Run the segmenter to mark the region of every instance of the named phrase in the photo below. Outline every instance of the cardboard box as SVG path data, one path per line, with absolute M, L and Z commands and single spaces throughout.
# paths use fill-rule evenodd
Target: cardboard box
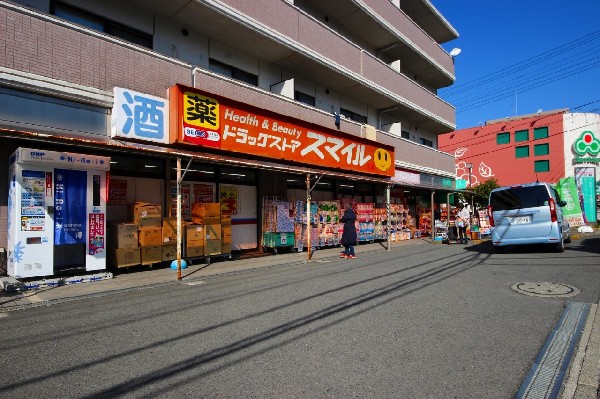
M 203 220 L 202 224 L 205 225 L 219 225 L 221 224 L 221 220 L 220 217 L 205 217 Z
M 140 249 L 136 247 L 137 248 L 119 248 L 113 249 L 109 251 L 109 256 L 108 260 L 109 264 L 118 268 L 139 265 L 141 262 L 141 254 Z
M 224 243 L 231 243 L 231 226 L 223 226 L 222 224 L 221 233 L 221 238 L 223 242 Z
M 168 218 L 163 218 L 162 223 L 162 240 L 163 244 L 168 243 L 176 243 L 177 237 L 177 218 L 167 217 Z
M 157 245 L 155 246 L 148 246 L 140 248 L 141 258 L 141 264 L 143 265 L 156 263 L 160 263 L 162 259 L 162 245 Z
M 184 229 L 185 235 L 184 233 L 185 242 L 204 242 L 205 236 L 205 230 L 203 225 L 192 224 L 194 225 L 186 225 Z
M 216 217 L 220 217 L 220 203 L 194 203 L 192 206 L 191 216 L 193 222 L 198 223 L 203 223 L 204 218 Z
M 204 224 L 205 232 L 205 236 L 206 240 L 220 240 L 221 238 L 221 225 L 219 224 L 212 224 L 210 225 L 206 224 L 205 226 Z
M 168 245 L 164 245 L 160 248 L 162 248 L 162 253 L 161 257 L 162 261 L 171 261 L 176 259 L 177 257 L 177 245 L 175 244 L 172 244 Z
M 221 215 L 221 220 L 220 222 L 223 227 L 227 226 L 231 227 L 231 222 L 232 220 L 230 215 Z
M 138 230 L 138 242 L 141 247 L 150 246 L 162 245 L 163 241 L 162 240 L 162 228 L 158 227 L 145 227 L 147 228 L 142 228 Z
M 205 255 L 217 255 L 221 253 L 221 240 L 219 239 L 209 239 L 205 241 L 205 245 L 204 249 Z
M 204 256 L 204 247 L 205 246 L 201 245 L 200 246 L 192 247 L 186 247 L 185 250 L 185 256 L 188 257 L 195 257 Z
M 222 242 L 221 247 L 221 253 L 223 254 L 227 254 L 231 253 L 231 245 L 230 243 L 226 243 L 228 244 Z
M 129 219 L 134 223 L 138 224 L 138 228 L 149 227 L 161 227 L 162 217 L 162 209 L 160 205 L 156 205 L 142 202 L 135 202 L 137 203 L 130 204 L 128 208 L 128 215 Z
M 129 223 L 118 223 L 112 222 L 108 224 L 108 247 L 113 248 L 138 248 L 138 228 L 137 224 Z

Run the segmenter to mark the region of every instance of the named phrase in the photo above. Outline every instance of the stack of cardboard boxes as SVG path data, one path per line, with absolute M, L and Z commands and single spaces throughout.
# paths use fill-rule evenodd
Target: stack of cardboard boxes
M 228 216 L 220 216 L 220 203 L 195 203 L 192 208 L 192 224 L 186 225 L 185 244 L 185 257 L 218 255 L 231 252 L 231 218 Z
M 129 221 L 124 223 L 109 223 L 109 234 L 108 238 L 109 246 L 109 255 L 108 260 L 111 265 L 117 267 L 125 267 L 139 265 L 148 265 L 159 263 L 163 260 L 163 235 L 161 206 L 157 205 L 139 202 L 129 205 L 128 212 L 128 217 Z
M 166 261 L 175 260 L 177 255 L 177 219 L 173 217 L 162 217 L 161 206 L 141 202 L 137 202 L 129 206 L 128 218 L 131 222 L 121 223 L 109 222 L 109 264 L 116 267 L 125 267 L 137 265 L 149 265 Z M 192 211 L 192 223 L 183 226 L 184 257 L 197 257 L 231 253 L 231 217 L 220 215 L 220 203 L 196 203 Z

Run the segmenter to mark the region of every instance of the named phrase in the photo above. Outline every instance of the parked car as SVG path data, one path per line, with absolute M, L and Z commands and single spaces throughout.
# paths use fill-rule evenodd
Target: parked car
M 558 252 L 563 252 L 565 248 L 564 244 L 570 242 L 569 224 L 563 217 L 562 209 L 567 203 L 561 200 L 558 193 L 554 187 L 547 183 L 536 182 L 518 185 L 501 187 L 491 191 L 489 199 L 488 213 L 490 221 L 492 242 L 496 253 L 502 253 L 507 245 L 551 244 Z

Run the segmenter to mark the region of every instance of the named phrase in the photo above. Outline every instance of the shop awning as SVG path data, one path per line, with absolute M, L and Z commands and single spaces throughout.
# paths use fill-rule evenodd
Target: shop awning
M 0 129 L 0 137 L 26 140 L 97 149 L 107 149 L 117 151 L 134 151 L 147 154 L 155 154 L 163 156 L 181 157 L 187 159 L 191 158 L 196 161 L 210 163 L 222 163 L 233 166 L 270 170 L 285 173 L 320 175 L 349 180 L 353 180 L 388 185 L 401 185 L 387 178 L 374 177 L 365 175 L 345 173 L 333 170 L 328 170 L 261 160 L 245 159 L 233 156 L 161 146 L 143 143 L 99 137 L 86 137 L 62 134 L 51 134 L 8 129 Z

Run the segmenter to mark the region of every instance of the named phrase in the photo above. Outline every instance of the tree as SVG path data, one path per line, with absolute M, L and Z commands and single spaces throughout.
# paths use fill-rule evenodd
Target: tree
M 461 196 L 465 203 L 469 203 L 473 202 L 476 209 L 486 208 L 488 204 L 488 201 L 490 193 L 493 189 L 500 187 L 497 178 L 491 178 L 471 188 L 470 191 L 474 192 L 474 194 L 468 193 L 461 193 Z

